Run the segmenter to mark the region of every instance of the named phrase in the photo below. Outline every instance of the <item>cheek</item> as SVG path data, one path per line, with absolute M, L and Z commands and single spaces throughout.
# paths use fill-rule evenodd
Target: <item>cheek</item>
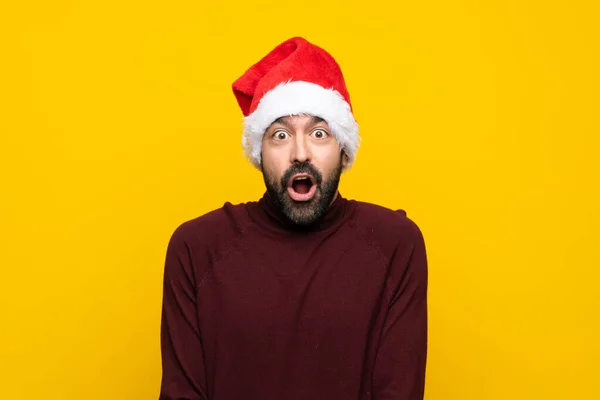
M 329 148 L 318 149 L 321 150 L 317 152 L 317 157 L 314 158 L 314 164 L 320 171 L 323 175 L 324 180 L 339 166 L 341 156 L 341 152 L 338 146 L 333 146 Z
M 275 178 L 278 182 L 285 170 L 283 163 L 280 157 L 274 152 L 267 151 L 262 154 L 263 171 L 271 178 Z

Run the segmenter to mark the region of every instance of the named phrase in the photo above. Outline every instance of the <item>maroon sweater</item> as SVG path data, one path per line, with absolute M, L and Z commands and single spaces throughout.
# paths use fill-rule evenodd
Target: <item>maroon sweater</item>
M 221 208 L 183 224 L 174 232 L 167 250 L 164 283 L 161 339 L 163 374 L 159 399 L 264 400 L 415 400 L 423 398 L 427 342 L 427 264 L 424 242 L 420 230 L 403 212 L 338 197 L 316 227 L 309 231 L 296 229 L 288 224 L 266 195 L 258 201 L 237 205 L 227 203 Z

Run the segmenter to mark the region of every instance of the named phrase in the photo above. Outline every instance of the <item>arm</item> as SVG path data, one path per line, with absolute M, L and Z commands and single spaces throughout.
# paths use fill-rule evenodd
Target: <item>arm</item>
M 427 345 L 427 288 L 428 278 L 426 254 L 424 240 L 418 227 L 412 223 L 411 243 L 397 248 L 391 262 L 392 275 L 396 274 L 395 284 L 389 290 L 388 312 L 384 325 L 373 375 L 373 400 L 422 400 L 424 395 Z
M 162 377 L 159 400 L 207 400 L 203 353 L 198 325 L 196 306 L 196 279 L 190 258 L 190 253 L 186 244 L 177 230 L 169 242 L 165 263 L 161 331 Z

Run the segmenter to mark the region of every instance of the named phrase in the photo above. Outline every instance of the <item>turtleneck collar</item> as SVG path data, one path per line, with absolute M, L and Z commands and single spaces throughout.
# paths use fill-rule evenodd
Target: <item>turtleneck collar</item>
M 348 201 L 338 192 L 336 198 L 331 204 L 324 215 L 314 223 L 306 227 L 300 227 L 292 223 L 272 200 L 266 191 L 260 200 L 256 202 L 252 212 L 252 218 L 259 226 L 275 233 L 304 233 L 319 232 L 334 229 L 345 221 L 348 216 Z

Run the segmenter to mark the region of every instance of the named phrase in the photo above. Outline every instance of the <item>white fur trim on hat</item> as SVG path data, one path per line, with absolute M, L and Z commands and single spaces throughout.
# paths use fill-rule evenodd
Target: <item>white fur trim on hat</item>
M 254 166 L 260 169 L 262 139 L 265 132 L 276 119 L 285 116 L 307 114 L 322 118 L 327 122 L 332 133 L 348 157 L 347 170 L 354 162 L 360 141 L 358 125 L 353 116 L 350 105 L 338 91 L 333 89 L 327 89 L 314 83 L 302 81 L 283 82 L 263 96 L 254 112 L 244 118 L 244 129 L 242 143 L 246 155 Z

